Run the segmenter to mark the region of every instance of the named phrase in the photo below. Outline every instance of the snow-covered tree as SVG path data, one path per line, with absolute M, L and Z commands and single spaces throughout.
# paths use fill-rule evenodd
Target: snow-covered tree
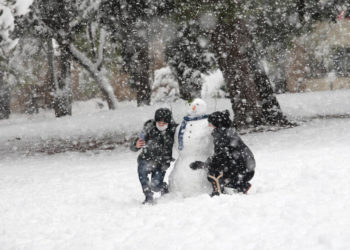
M 101 5 L 102 17 L 102 22 L 111 34 L 114 40 L 118 42 L 121 46 L 121 53 L 123 60 L 123 68 L 128 73 L 131 87 L 135 88 L 137 93 L 137 101 L 138 105 L 146 105 L 150 104 L 151 93 L 150 80 L 151 73 L 150 70 L 150 57 L 149 53 L 150 47 L 150 42 L 154 33 L 158 33 L 157 25 L 152 24 L 159 22 L 160 18 L 168 13 L 174 7 L 173 0 L 158 0 L 154 1 L 144 0 L 127 1 L 123 0 L 103 0 Z
M 106 74 L 106 70 L 103 64 L 104 62 L 104 58 L 106 42 L 106 32 L 102 27 L 97 24 L 97 29 L 95 29 L 96 32 L 93 36 L 91 32 L 87 32 L 88 36 L 87 37 L 89 41 L 91 54 L 90 56 L 87 55 L 81 50 L 73 44 L 70 45 L 70 52 L 74 59 L 87 70 L 100 87 L 101 92 L 106 98 L 108 105 L 110 109 L 115 109 L 117 105 L 117 100 L 114 94 L 114 91 L 108 79 Z M 93 23 L 90 23 L 85 29 L 90 30 Z M 95 35 L 98 35 L 98 37 L 94 36 Z
M 9 74 L 8 81 L 11 87 L 11 96 L 15 97 L 12 103 L 15 105 L 21 104 L 15 109 L 28 113 L 33 113 L 38 112 L 39 107 L 51 107 L 52 103 L 52 98 L 46 94 L 52 92 L 48 88 L 47 79 L 48 81 L 47 62 L 47 53 L 46 48 L 42 46 L 43 42 L 41 40 L 23 36 L 18 41 L 17 45 L 11 52 L 7 65 L 7 70 Z
M 72 97 L 70 79 L 71 61 L 74 59 L 89 72 L 98 85 L 108 104 L 110 109 L 115 109 L 117 105 L 117 101 L 113 89 L 105 75 L 105 71 L 103 66 L 105 39 L 106 34 L 103 29 L 97 26 L 93 35 L 97 34 L 98 36 L 91 37 L 87 35 L 85 42 L 89 45 L 84 47 L 76 44 L 79 37 L 93 33 L 84 31 L 91 31 L 91 26 L 99 20 L 98 13 L 99 1 L 84 0 L 66 1 L 40 0 L 35 0 L 32 6 L 30 13 L 17 22 L 22 25 L 21 30 L 23 33 L 30 27 L 30 32 L 46 40 L 48 51 L 48 58 L 53 85 L 55 89 L 55 113 L 57 117 L 65 115 L 71 114 L 71 105 Z M 56 67 L 53 45 L 53 41 L 57 42 L 59 46 L 59 60 L 58 67 Z
M 181 51 L 183 55 L 179 57 L 179 66 L 195 62 L 200 62 L 192 67 L 203 67 L 202 72 L 208 71 L 211 64 L 205 63 L 200 58 L 206 58 L 209 49 L 214 54 L 218 67 L 222 71 L 230 97 L 234 114 L 234 121 L 237 128 L 242 128 L 251 126 L 285 124 L 287 122 L 281 111 L 268 78 L 265 73 L 259 62 L 260 59 L 253 42 L 253 39 L 247 26 L 246 18 L 240 14 L 242 6 L 232 1 L 225 0 L 192 2 L 187 0 L 179 1 L 179 6 L 176 13 L 177 19 L 183 20 L 187 23 L 194 23 L 201 26 L 199 28 L 205 32 L 197 32 L 197 41 L 195 39 L 184 41 Z M 185 32 L 179 32 L 174 39 L 180 40 Z M 199 53 L 194 56 L 197 60 L 190 57 L 194 53 Z M 197 48 L 203 48 L 201 51 L 195 50 L 196 46 L 198 43 Z M 193 83 L 193 79 L 189 79 L 189 82 Z M 201 43 L 206 45 L 201 47 Z M 187 67 L 187 70 L 192 68 Z
M 256 51 L 255 47 L 245 21 L 241 19 L 227 19 L 219 17 L 218 22 L 212 37 L 213 45 L 213 49 L 217 58 L 219 67 L 223 73 L 230 97 L 234 115 L 234 123 L 237 128 L 254 127 L 261 125 L 283 125 L 288 123 L 283 115 L 277 100 L 273 92 L 271 83 L 264 70 L 259 62 L 259 55 Z
M 190 21 L 183 21 L 176 25 L 178 27 L 173 31 L 174 35 L 166 35 L 170 33 L 166 31 L 165 41 L 167 41 L 165 53 L 167 63 L 171 68 L 179 83 L 180 97 L 186 100 L 190 100 L 200 96 L 202 86 L 203 82 L 201 74 L 206 73 L 211 69 L 215 63 L 215 59 L 208 49 L 209 42 L 208 37 L 201 28 L 200 24 L 191 19 Z
M 335 21 L 336 17 L 342 9 L 346 9 L 349 2 L 345 0 L 330 0 L 324 1 L 302 0 L 245 0 L 240 14 L 246 18 L 249 30 L 253 38 L 253 42 L 260 57 L 270 69 L 268 74 L 270 78 L 274 80 L 274 86 L 277 91 L 285 91 L 286 78 L 285 69 L 288 63 L 287 55 L 292 48 L 291 47 L 296 45 L 296 37 L 304 37 L 312 31 L 316 23 L 322 21 L 331 22 Z M 309 66 L 314 68 L 314 65 Z
M 156 102 L 172 102 L 179 98 L 179 91 L 178 82 L 176 78 L 169 67 L 165 67 L 155 71 L 155 76 L 154 81 L 152 85 L 152 99 Z
M 181 0 L 177 2 L 175 14 L 177 23 L 185 22 L 192 22 L 199 25 L 207 31 L 209 46 L 214 54 L 219 67 L 223 74 L 231 100 L 233 110 L 235 115 L 234 119 L 236 127 L 241 128 L 264 125 L 290 125 L 281 110 L 274 93 L 273 85 L 265 70 L 263 62 L 267 63 L 274 60 L 280 76 L 283 77 L 285 55 L 288 47 L 291 43 L 292 39 L 311 30 L 314 20 L 327 19 L 332 19 L 346 1 L 340 0 L 317 1 L 307 0 L 282 0 L 273 1 L 269 0 L 235 1 L 226 0 L 198 1 Z M 188 40 L 180 51 L 193 51 L 193 46 Z M 180 40 L 184 32 L 179 32 L 174 39 Z M 186 61 L 186 56 L 179 56 L 180 60 Z
M 17 0 L 11 1 L 1 0 L 0 3 L 0 119 L 5 119 L 9 118 L 10 114 L 10 87 L 5 76 L 7 71 L 8 71 L 7 67 L 9 58 L 9 51 L 15 46 L 17 41 L 11 39 L 10 34 L 14 29 L 14 20 L 15 16 L 23 15 L 27 12 L 32 0 Z

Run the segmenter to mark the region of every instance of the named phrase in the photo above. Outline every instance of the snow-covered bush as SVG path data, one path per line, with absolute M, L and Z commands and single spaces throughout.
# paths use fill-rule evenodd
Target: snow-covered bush
M 223 98 L 228 94 L 224 91 L 225 85 L 225 84 L 222 72 L 219 70 L 217 70 L 207 75 L 203 74 L 202 76 L 203 80 L 203 84 L 201 94 L 202 97 L 216 97 Z
M 151 95 L 152 100 L 156 102 L 165 101 L 173 101 L 178 98 L 179 94 L 179 88 L 178 83 L 175 77 L 171 71 L 170 67 L 164 67 L 155 71 L 155 77 L 154 81 L 152 85 L 152 97 Z
M 165 67 L 155 71 L 155 78 L 154 82 L 152 86 L 152 100 L 156 102 L 167 101 L 173 101 L 179 98 L 179 88 L 178 83 L 175 77 L 171 71 L 170 67 Z M 208 74 L 200 74 L 203 82 L 201 93 L 201 97 L 213 97 L 224 98 L 228 94 L 224 91 L 225 85 L 223 76 L 221 70 L 217 70 Z
M 16 42 L 17 41 L 13 41 L 10 37 L 10 33 L 14 30 L 14 17 L 17 16 L 25 14 L 29 10 L 29 6 L 30 6 L 33 0 L 22 0 L 10 1 L 0 0 L 0 37 L 1 47 L 3 50 L 5 46 L 7 48 L 5 49 L 10 49 L 15 46 Z
M 0 31 L 0 36 L 1 42 L 10 40 L 9 39 L 9 32 L 11 32 L 14 28 L 14 18 L 11 12 L 11 9 L 4 5 L 3 4 L 2 0 L 0 3 L 0 22 L 1 26 Z

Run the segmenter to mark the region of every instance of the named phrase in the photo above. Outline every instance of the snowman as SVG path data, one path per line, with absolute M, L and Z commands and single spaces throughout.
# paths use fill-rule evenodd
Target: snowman
M 211 134 L 212 128 L 208 127 L 207 116 L 207 104 L 201 99 L 198 98 L 189 104 L 187 115 L 183 119 L 182 123 L 177 128 L 175 134 L 175 139 L 173 151 L 173 157 L 176 159 L 173 170 L 169 176 L 169 187 L 171 192 L 178 193 L 185 197 L 187 197 L 202 193 L 207 193 L 211 192 L 212 188 L 207 178 L 207 170 L 201 169 L 194 171 L 188 166 L 195 161 L 204 161 L 213 154 L 213 140 Z

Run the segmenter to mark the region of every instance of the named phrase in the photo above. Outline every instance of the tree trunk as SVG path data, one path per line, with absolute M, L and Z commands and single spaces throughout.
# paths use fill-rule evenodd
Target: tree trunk
M 283 115 L 277 100 L 273 93 L 270 81 L 263 70 L 259 65 L 258 56 L 255 52 L 253 43 L 244 22 L 241 19 L 234 23 L 229 23 L 219 22 L 213 36 L 213 49 L 218 59 L 219 67 L 223 73 L 224 78 L 228 89 L 234 114 L 234 124 L 237 129 L 252 127 L 256 127 L 262 125 L 285 125 L 287 121 Z
M 148 41 L 144 41 L 135 49 L 137 49 L 138 67 L 139 68 L 135 69 L 136 73 L 133 77 L 136 85 L 137 101 L 137 105 L 139 106 L 146 105 L 150 105 L 151 98 L 150 75 L 150 67 L 149 46 Z
M 71 79 L 71 68 L 70 55 L 66 46 L 61 49 L 61 54 L 59 62 L 60 64 L 60 75 L 58 79 L 58 87 L 55 91 L 54 108 L 56 117 L 60 117 L 72 114 L 72 102 Z
M 50 80 L 48 83 L 48 87 L 47 87 L 49 94 L 50 102 L 49 106 L 50 108 L 54 108 L 55 104 L 54 105 L 55 95 L 55 90 L 58 89 L 58 82 L 57 71 L 55 63 L 54 49 L 53 46 L 53 40 L 52 38 L 48 38 L 47 40 L 48 50 L 47 57 L 48 55 L 48 62 L 49 70 Z
M 259 64 L 258 59 L 259 57 L 253 46 L 248 51 L 248 56 L 249 60 L 250 70 L 254 72 L 254 80 L 258 94 L 259 105 L 261 109 L 261 116 L 259 119 L 258 124 L 265 125 L 281 126 L 292 125 L 286 118 L 283 114 L 280 106 L 275 95 L 270 81 L 262 67 Z
M 4 73 L 0 72 L 0 120 L 3 119 L 8 119 L 10 115 L 10 89 L 8 85 L 8 84 L 5 83 L 3 74 Z
M 55 87 L 54 92 L 54 97 L 53 106 L 56 117 L 60 117 L 72 114 L 72 102 L 71 79 L 71 58 L 67 48 L 71 42 L 71 33 L 69 8 L 66 1 L 57 1 L 47 0 L 49 1 L 44 1 L 39 5 L 44 18 L 41 19 L 47 28 L 52 29 L 53 34 L 50 34 L 48 41 L 48 57 L 51 79 L 51 85 Z M 55 37 L 56 41 L 58 42 L 60 51 L 59 64 L 59 74 L 55 75 L 57 71 L 55 65 L 54 53 L 52 45 L 52 37 Z
M 305 0 L 298 0 L 297 5 L 296 3 L 297 7 L 297 10 L 299 18 L 300 23 L 304 23 L 305 7 Z
M 105 74 L 105 70 L 106 69 L 102 68 L 97 72 L 99 73 L 95 74 L 92 75 L 95 80 L 98 84 L 102 93 L 106 100 L 108 105 L 109 109 L 113 110 L 116 109 L 117 105 L 117 100 L 114 93 L 114 89 L 106 78 Z

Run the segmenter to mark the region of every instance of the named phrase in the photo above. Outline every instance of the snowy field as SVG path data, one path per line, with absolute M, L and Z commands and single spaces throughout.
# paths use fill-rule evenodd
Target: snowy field
M 83 250 L 146 249 L 246 249 L 311 250 L 350 249 L 350 167 L 350 145 L 349 90 L 278 96 L 285 114 L 296 120 L 302 121 L 298 127 L 271 132 L 249 134 L 242 136 L 255 155 L 257 163 L 256 175 L 252 181 L 253 186 L 247 195 L 236 194 L 211 198 L 207 195 L 185 198 L 170 194 L 160 199 L 155 206 L 145 206 L 141 204 L 144 199 L 136 172 L 136 154 L 123 147 L 110 151 L 69 152 L 50 155 L 39 153 L 29 155 L 19 149 L 11 154 L 2 153 L 0 161 L 0 249 L 42 250 L 61 249 Z M 122 104 L 118 111 L 101 110 L 87 116 L 80 107 L 81 113 L 61 120 L 42 113 L 34 117 L 15 115 L 9 120 L 0 122 L 0 139 L 2 144 L 12 147 L 10 139 L 15 136 L 28 139 L 40 137 L 57 136 L 68 138 L 84 132 L 99 133 L 122 129 L 112 123 L 123 124 L 124 133 L 131 134 L 142 127 L 141 121 L 134 123 L 136 118 L 126 119 L 130 112 L 143 112 L 139 119 L 149 118 L 157 106 L 137 110 L 132 104 Z M 107 123 L 107 112 L 119 114 L 124 123 L 113 117 Z M 229 108 L 228 104 L 216 102 L 216 109 Z M 181 114 L 181 107 L 174 109 L 177 121 Z M 332 117 L 327 119 L 308 119 L 319 116 Z M 86 123 L 90 122 L 90 127 L 84 127 L 81 120 Z M 60 129 L 65 122 L 69 130 Z M 335 118 L 342 115 L 346 118 Z
M 235 195 L 210 198 L 207 194 L 185 199 L 169 195 L 160 199 L 157 205 L 151 206 L 140 205 L 143 197 L 136 173 L 136 154 L 125 150 L 56 154 L 51 156 L 42 154 L 14 159 L 2 160 L 0 164 L 0 249 L 29 249 L 33 250 L 64 249 L 275 249 L 350 249 L 350 215 L 348 211 L 350 207 L 350 173 L 349 169 L 350 155 L 350 119 L 333 119 L 329 120 L 315 120 L 298 127 L 281 131 L 247 135 L 242 137 L 255 153 L 257 164 L 257 173 L 252 182 L 253 186 L 248 195 Z

